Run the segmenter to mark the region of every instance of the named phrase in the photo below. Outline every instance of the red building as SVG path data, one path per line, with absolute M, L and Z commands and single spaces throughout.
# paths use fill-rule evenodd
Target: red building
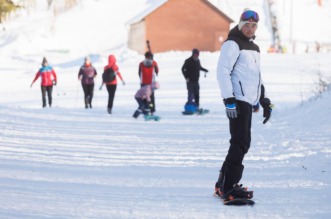
M 218 51 L 222 43 L 227 37 L 230 28 L 230 24 L 234 21 L 226 15 L 207 0 L 162 0 L 155 2 L 146 10 L 128 22 L 130 26 L 128 47 L 139 52 L 141 54 L 147 50 L 146 45 L 147 39 L 151 42 L 153 53 L 175 50 L 183 51 L 192 50 L 192 48 L 197 48 L 202 51 Z

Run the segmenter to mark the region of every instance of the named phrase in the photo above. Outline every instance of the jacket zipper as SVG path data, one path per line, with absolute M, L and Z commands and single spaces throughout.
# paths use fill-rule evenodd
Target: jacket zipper
M 260 100 L 259 99 L 259 92 L 261 85 L 260 86 L 261 82 L 261 75 L 259 71 L 259 81 L 257 89 L 257 97 L 256 101 Z
M 239 83 L 241 90 L 243 96 L 245 96 L 243 90 L 242 85 L 240 80 Z

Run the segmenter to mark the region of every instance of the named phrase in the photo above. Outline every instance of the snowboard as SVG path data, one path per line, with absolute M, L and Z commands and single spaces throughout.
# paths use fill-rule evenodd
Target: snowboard
M 223 200 L 224 205 L 234 205 L 238 206 L 247 205 L 253 205 L 256 203 L 252 200 L 250 199 L 240 198 L 236 198 L 238 199 L 228 200 Z
M 215 193 L 214 192 L 214 197 L 218 198 L 218 199 L 222 200 L 224 205 L 230 205 L 239 206 L 248 205 L 253 206 L 255 203 L 252 199 L 240 198 L 235 199 L 231 200 L 225 200 L 221 197 Z
M 158 121 L 162 118 L 160 116 L 152 115 L 144 115 L 145 121 L 150 121 L 151 120 Z
M 204 115 L 210 112 L 208 109 L 200 109 L 195 112 L 189 111 L 183 111 L 182 114 L 185 115 Z

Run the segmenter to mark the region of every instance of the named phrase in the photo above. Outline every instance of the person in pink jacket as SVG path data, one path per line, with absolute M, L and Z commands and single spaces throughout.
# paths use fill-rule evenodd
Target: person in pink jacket
M 81 66 L 81 67 L 78 74 L 78 80 L 82 81 L 81 82 L 84 93 L 84 96 L 85 108 L 92 108 L 92 102 L 94 91 L 94 79 L 97 75 L 97 72 L 93 65 L 92 67 L 91 61 L 89 57 L 85 57 L 85 60 L 83 66 Z
M 42 66 L 36 74 L 34 79 L 32 82 L 30 88 L 38 78 L 41 77 L 41 82 L 42 102 L 42 106 L 43 108 L 46 107 L 46 94 L 47 92 L 49 108 L 52 104 L 52 95 L 53 85 L 56 85 L 57 83 L 57 78 L 56 74 L 54 70 L 51 66 L 50 67 L 47 60 L 44 56 L 42 63 Z
M 109 95 L 108 96 L 108 104 L 107 109 L 109 114 L 112 114 L 113 103 L 117 86 L 117 77 L 119 77 L 122 82 L 123 85 L 125 85 L 125 83 L 119 70 L 119 68 L 116 64 L 116 59 L 114 55 L 109 55 L 108 60 L 108 66 L 107 64 L 104 68 L 104 72 L 105 72 L 110 69 L 115 75 L 114 79 L 110 81 L 107 81 L 103 80 L 103 83 L 100 88 L 101 89 L 103 84 L 106 84 L 107 90 Z
M 158 82 L 156 81 L 151 84 L 148 84 L 143 86 L 136 92 L 135 97 L 136 100 L 139 106 L 137 110 L 134 112 L 133 117 L 136 118 L 142 113 L 146 115 L 146 114 L 150 114 L 153 107 L 151 96 L 155 89 L 158 89 L 160 86 Z

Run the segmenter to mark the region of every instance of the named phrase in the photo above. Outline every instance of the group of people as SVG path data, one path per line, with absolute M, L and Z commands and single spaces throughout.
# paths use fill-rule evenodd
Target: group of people
M 57 77 L 55 72 L 53 68 L 49 64 L 46 58 L 44 57 L 42 62 L 42 66 L 36 74 L 34 79 L 31 84 L 31 87 L 38 78 L 41 77 L 42 104 L 42 108 L 46 107 L 46 92 L 47 94 L 49 107 L 53 106 L 52 105 L 52 95 L 53 85 L 57 85 Z M 94 91 L 94 79 L 97 75 L 97 72 L 95 68 L 91 63 L 90 57 L 86 57 L 83 64 L 80 68 L 78 75 L 78 80 L 80 80 L 84 94 L 84 98 L 85 108 L 92 108 L 92 102 Z M 121 79 L 122 83 L 125 84 L 118 67 L 116 64 L 116 59 L 114 55 L 110 55 L 108 58 L 108 64 L 104 68 L 104 72 L 111 68 L 115 73 L 115 77 L 110 81 L 103 81 L 102 85 L 105 84 L 109 95 L 107 108 L 109 113 L 111 114 L 113 105 L 114 98 L 116 90 L 117 82 L 117 76 Z
M 149 51 L 145 53 L 145 59 L 139 64 L 138 73 L 140 80 L 140 88 L 135 95 L 135 98 L 139 106 L 137 110 L 134 113 L 133 117 L 137 119 L 140 114 L 153 114 L 155 111 L 155 96 L 154 91 L 160 87 L 160 85 L 156 80 L 156 76 L 158 76 L 159 70 L 158 64 L 153 58 L 153 54 Z M 182 72 L 187 84 L 188 98 L 186 105 L 191 104 L 195 105 L 195 109 L 199 107 L 199 92 L 200 88 L 199 83 L 200 71 L 208 72 L 208 70 L 202 67 L 199 60 L 199 49 L 192 49 L 192 56 L 186 59 L 182 68 Z M 101 90 L 105 84 L 108 92 L 108 98 L 107 113 L 112 114 L 113 103 L 117 86 L 117 76 L 122 82 L 125 85 L 123 78 L 116 63 L 116 59 L 114 55 L 109 55 L 108 59 L 108 63 L 104 68 L 103 81 L 99 89 Z M 83 64 L 80 68 L 78 75 L 78 80 L 80 80 L 84 94 L 85 109 L 92 108 L 92 102 L 94 91 L 94 78 L 97 76 L 97 72 L 95 68 L 91 63 L 90 57 L 86 57 Z M 37 73 L 31 85 L 41 76 L 42 103 L 42 107 L 46 107 L 46 92 L 48 97 L 49 107 L 52 105 L 52 93 L 53 85 L 56 85 L 57 79 L 55 71 L 48 63 L 47 59 L 44 57 L 42 62 L 42 66 Z
M 245 155 L 249 150 L 251 142 L 251 129 L 252 113 L 256 106 L 261 105 L 263 109 L 264 124 L 270 119 L 273 106 L 266 94 L 266 90 L 261 79 L 260 66 L 260 51 L 258 46 L 253 42 L 258 25 L 259 19 L 258 13 L 249 9 L 245 9 L 241 16 L 238 24 L 230 30 L 228 37 L 221 47 L 217 70 L 217 77 L 227 116 L 229 120 L 230 142 L 229 149 L 219 173 L 218 179 L 215 185 L 215 195 L 220 197 L 225 200 L 229 200 L 241 198 L 251 199 L 253 196 L 253 192 L 239 184 L 244 170 L 243 161 Z M 154 80 L 159 71 L 157 63 L 153 59 L 153 54 L 148 51 L 145 55 L 145 60 L 139 64 L 139 74 L 141 87 L 137 92 L 135 96 L 139 106 L 132 117 L 136 118 L 142 113 L 151 113 L 155 112 L 155 103 L 154 90 L 161 86 Z M 188 98 L 187 103 L 199 107 L 199 83 L 200 71 L 208 72 L 208 70 L 202 67 L 199 60 L 199 50 L 193 49 L 191 57 L 186 60 L 182 68 L 182 72 L 187 84 Z M 46 58 L 42 63 L 42 67 L 38 72 L 31 85 L 41 76 L 42 80 L 41 84 L 43 107 L 46 106 L 45 94 L 48 93 L 49 107 L 52 103 L 51 93 L 53 85 L 56 85 L 56 75 L 53 69 L 49 67 Z M 82 82 L 83 89 L 85 94 L 85 108 L 92 107 L 93 88 L 94 84 L 93 78 L 97 75 L 96 70 L 92 67 L 89 59 L 86 59 L 84 64 L 79 71 L 79 78 Z M 116 78 L 113 81 L 105 83 L 109 93 L 108 112 L 111 113 L 117 83 Z M 108 64 L 105 68 L 105 70 L 112 68 L 116 75 L 124 82 L 116 64 L 115 56 L 111 55 L 108 60 Z M 52 75 L 54 80 L 49 79 Z

